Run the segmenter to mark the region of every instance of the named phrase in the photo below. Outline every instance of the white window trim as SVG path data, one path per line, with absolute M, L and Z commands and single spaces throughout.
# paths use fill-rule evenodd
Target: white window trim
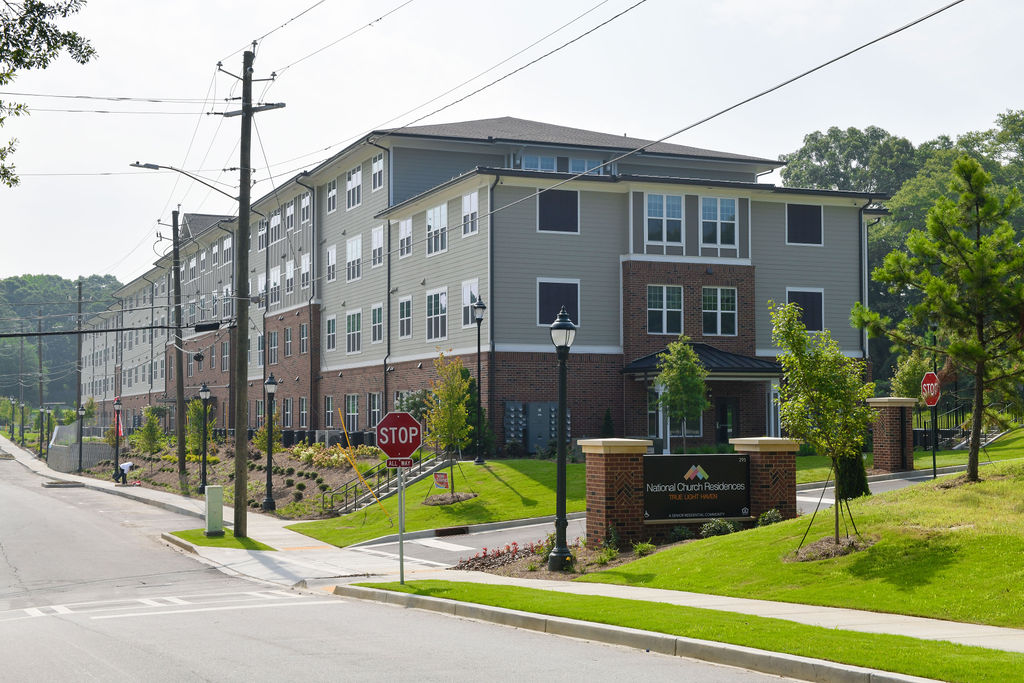
M 462 211 L 461 215 L 463 220 L 460 224 L 462 238 L 470 237 L 479 234 L 480 219 L 479 210 L 479 190 L 475 190 L 462 196 Z M 472 207 L 474 211 L 470 213 L 476 213 L 476 218 L 471 222 L 476 226 L 470 231 L 466 233 L 466 224 L 465 220 L 466 212 L 466 200 L 473 198 L 472 204 L 476 204 Z
M 330 214 L 337 211 L 337 206 L 338 178 L 335 178 L 327 183 L 326 204 L 326 213 Z
M 645 289 L 645 312 L 648 317 L 651 310 L 649 306 L 648 289 L 651 287 L 659 287 L 662 291 L 662 299 L 663 307 L 660 309 L 662 314 L 662 324 L 664 331 L 660 332 L 652 332 L 649 328 L 648 320 L 645 316 L 645 325 L 647 334 L 659 335 L 665 335 L 677 337 L 685 331 L 685 288 L 681 285 L 664 285 L 653 283 L 648 283 Z M 667 308 L 667 288 L 672 287 L 680 289 L 680 332 L 671 332 L 667 331 L 667 313 L 670 309 Z
M 698 200 L 698 240 L 699 248 L 718 249 L 735 249 L 739 255 L 740 215 L 740 197 L 734 197 L 718 195 L 699 195 Z M 721 199 L 731 200 L 735 202 L 734 238 L 735 242 L 731 244 L 721 244 Z M 714 199 L 716 203 L 716 243 L 708 243 L 703 241 L 703 205 L 704 199 Z
M 412 236 L 413 232 L 412 227 L 412 218 L 399 220 L 399 259 L 403 259 L 411 256 L 413 251 L 412 242 Z M 403 232 L 407 232 L 407 236 L 409 241 L 408 250 L 407 248 L 403 254 L 402 242 L 403 236 Z
M 447 293 L 447 287 L 443 287 L 427 291 L 424 299 L 425 341 L 430 342 L 444 341 L 448 339 L 449 324 L 448 326 L 449 307 Z M 445 335 L 433 338 L 429 336 L 431 318 L 428 313 L 429 299 L 433 296 L 438 294 L 443 294 L 445 303 L 445 310 L 443 315 L 445 322 Z
M 384 153 L 380 151 L 380 153 L 371 158 L 371 192 L 376 192 L 384 187 Z M 379 161 L 381 180 L 379 184 L 376 183 L 377 171 L 376 165 Z
M 526 170 L 538 172 L 557 172 L 557 156 L 548 155 L 536 153 L 523 153 L 520 159 L 520 167 L 522 170 Z M 551 170 L 547 170 L 540 168 L 540 161 L 545 158 L 554 160 L 553 167 Z M 537 157 L 538 165 L 536 168 L 526 167 L 526 159 L 530 156 Z
M 326 351 L 333 351 L 337 349 L 337 320 L 336 315 L 332 315 L 325 318 L 324 325 L 324 347 Z M 331 335 L 329 331 L 331 322 L 334 322 L 334 333 L 333 346 L 331 342 Z
M 462 305 L 460 309 L 460 317 L 462 321 L 461 327 L 464 329 L 476 327 L 475 319 L 473 314 L 472 307 L 475 302 L 466 302 L 466 286 L 470 284 L 470 293 L 475 291 L 477 300 L 479 297 L 479 278 L 474 278 L 462 282 Z M 470 306 L 470 324 L 465 324 L 464 320 L 463 309 Z
M 828 329 L 825 323 L 825 307 L 824 288 L 797 286 L 790 287 L 786 286 L 786 303 L 789 304 L 789 296 L 790 292 L 796 292 L 819 293 L 821 296 L 821 308 L 822 330 L 806 330 L 811 333 L 819 333 Z
M 362 235 L 360 235 L 346 240 L 346 282 L 354 282 L 361 279 L 362 267 Z M 352 258 L 354 252 L 356 257 Z M 353 276 L 353 270 L 355 270 L 355 275 Z
M 686 195 L 676 195 L 667 193 L 645 192 L 643 197 L 644 213 L 644 222 L 643 226 L 644 244 L 649 245 L 681 247 L 684 254 L 686 253 L 686 204 L 685 199 Z M 662 221 L 662 233 L 663 239 L 659 241 L 655 240 L 650 240 L 648 236 L 648 222 L 650 218 L 648 211 L 648 195 L 658 195 L 663 197 L 663 214 L 667 214 L 667 198 L 670 196 L 680 196 L 682 206 L 680 242 L 667 241 L 667 227 L 666 223 L 668 219 L 667 215 L 663 215 L 660 220 Z
M 383 328 L 384 324 L 383 311 L 383 304 L 381 301 L 370 306 L 370 316 L 371 344 L 379 344 L 384 342 L 384 333 Z M 380 317 L 381 321 L 380 325 L 381 329 L 380 339 L 374 340 L 374 335 L 373 331 L 374 327 L 373 316 L 375 311 L 380 311 Z
M 363 329 L 362 322 L 362 308 L 346 310 L 345 315 L 346 329 L 345 333 L 346 339 L 346 355 L 357 355 L 362 353 L 362 333 Z M 358 332 L 353 333 L 358 336 L 358 348 L 355 350 L 349 350 L 349 335 L 351 334 L 348 329 L 349 317 L 359 315 L 359 327 Z
M 382 225 L 373 229 L 371 233 L 371 268 L 375 268 L 383 266 L 384 262 L 385 238 L 385 227 Z M 378 248 L 380 251 L 380 256 L 379 261 L 376 257 Z M 379 247 L 378 243 L 379 238 Z
M 346 211 L 354 209 L 360 206 L 362 197 L 361 189 L 362 183 L 362 164 L 358 164 L 346 173 L 346 182 L 345 186 L 346 192 Z M 358 190 L 358 200 L 353 203 L 349 202 L 350 193 L 354 190 Z
M 399 339 L 409 339 L 413 338 L 413 311 L 412 296 L 407 296 L 399 298 L 399 317 L 398 315 L 399 323 Z M 409 317 L 409 333 L 405 335 L 401 334 L 401 304 L 408 301 L 410 314 Z
M 738 336 L 739 330 L 739 300 L 737 287 L 709 285 L 702 285 L 701 290 L 701 328 L 702 336 L 713 337 L 734 337 Z M 703 290 L 708 288 L 719 290 L 717 314 L 718 318 L 717 328 L 720 332 L 707 334 L 703 329 L 703 315 L 706 311 L 703 308 Z M 730 289 L 736 293 L 735 301 L 736 309 L 733 313 L 736 317 L 735 328 L 735 332 L 731 334 L 725 334 L 721 333 L 722 326 L 721 321 L 721 316 L 722 312 L 721 305 L 721 290 Z
M 799 202 L 785 202 L 784 227 L 785 244 L 788 246 L 807 247 L 816 247 L 820 248 L 825 246 L 824 241 L 825 234 L 824 211 L 824 205 L 820 204 L 810 204 Z M 790 242 L 789 237 L 788 211 L 790 204 L 799 204 L 809 206 L 816 206 L 820 209 L 821 243 Z
M 540 308 L 540 283 L 569 284 L 576 284 L 577 298 L 577 303 L 576 307 L 578 317 L 582 318 L 581 293 L 581 279 L 565 278 L 537 277 L 535 288 L 535 305 L 533 311 L 534 314 L 538 313 Z M 552 322 L 544 323 L 537 322 L 537 327 L 542 327 L 549 328 Z M 578 328 L 582 325 L 580 320 L 573 320 L 574 325 Z
M 330 245 L 326 251 L 326 266 L 327 276 L 326 281 L 331 282 L 335 281 L 337 277 L 337 245 Z
M 424 213 L 425 221 L 424 225 L 426 234 L 425 245 L 426 254 L 427 258 L 448 252 L 448 218 L 447 201 L 435 206 L 430 208 Z M 432 231 L 429 229 L 429 215 L 431 211 L 439 210 L 444 207 L 444 224 L 440 227 Z M 431 242 L 433 234 L 439 234 L 443 237 L 444 247 L 437 250 L 431 251 Z
M 576 193 L 577 201 L 577 223 L 576 230 L 573 232 L 558 230 L 542 230 L 540 227 L 540 194 L 547 189 L 562 190 L 560 186 L 559 188 L 537 188 L 535 191 L 537 192 L 535 206 L 535 232 L 539 234 L 550 235 L 573 236 L 580 236 L 582 232 L 581 199 L 582 192 L 578 190 L 564 190 Z

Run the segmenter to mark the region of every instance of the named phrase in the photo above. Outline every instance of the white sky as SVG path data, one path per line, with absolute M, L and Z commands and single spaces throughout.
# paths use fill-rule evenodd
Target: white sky
M 420 123 L 431 123 L 511 116 L 653 140 L 942 6 L 945 0 L 650 0 L 553 56 Z M 637 0 L 612 0 L 496 70 L 410 116 L 403 114 L 502 60 L 598 4 L 599 0 L 519 0 L 509 3 L 462 0 L 415 0 L 372 26 L 287 69 L 283 68 L 402 4 L 403 0 L 328 0 L 263 40 L 257 51 L 255 77 L 280 74 L 262 101 L 286 102 L 287 108 L 258 114 L 253 150 L 256 198 L 271 190 L 264 154 L 281 181 L 342 148 L 318 151 L 376 128 L 404 124 L 537 57 L 631 6 Z M 0 186 L 0 278 L 25 273 L 114 274 L 124 283 L 144 273 L 156 258 L 156 233 L 178 203 L 183 212 L 234 213 L 236 204 L 175 173 L 130 169 L 133 160 L 176 166 L 225 183 L 225 191 L 237 195 L 237 173 L 220 170 L 238 165 L 239 118 L 199 115 L 203 104 L 92 101 L 0 95 L 3 100 L 29 102 L 34 114 L 6 121 L 0 139 L 19 138 L 14 161 L 23 182 L 13 189 Z M 1024 22 L 1024 4 L 1015 0 L 967 0 L 952 9 L 784 89 L 670 140 L 676 143 L 774 158 L 798 148 L 805 133 L 830 127 L 878 125 L 917 144 L 936 136 L 988 128 L 1002 110 L 1024 108 L 1020 27 Z M 172 2 L 93 0 L 67 24 L 91 40 L 99 55 L 84 67 L 65 57 L 45 71 L 23 72 L 3 92 L 191 99 L 218 98 L 204 110 L 238 109 L 223 97 L 241 94 L 234 77 L 214 72 L 219 59 L 232 74 L 240 72 L 243 47 L 313 4 L 313 0 L 176 0 Z M 38 111 L 45 108 L 183 112 L 188 114 L 99 114 Z

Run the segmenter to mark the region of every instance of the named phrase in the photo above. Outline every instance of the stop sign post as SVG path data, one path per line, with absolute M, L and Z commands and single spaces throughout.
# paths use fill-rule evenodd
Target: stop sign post
M 398 480 L 400 584 L 404 584 L 404 517 L 405 503 L 403 474 L 406 467 L 411 467 L 413 463 L 411 456 L 420 447 L 422 439 L 422 429 L 418 421 L 408 412 L 390 412 L 376 426 L 377 445 L 388 456 L 387 467 L 397 466 Z
M 939 379 L 937 375 L 934 371 L 929 371 L 923 377 L 921 384 L 921 393 L 927 406 L 931 407 L 931 439 L 933 462 L 933 479 L 937 478 L 936 455 L 936 449 L 938 432 L 937 425 L 937 405 L 938 401 L 941 396 L 941 387 Z

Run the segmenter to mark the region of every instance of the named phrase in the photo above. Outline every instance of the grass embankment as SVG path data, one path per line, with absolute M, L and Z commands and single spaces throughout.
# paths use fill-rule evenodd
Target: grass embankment
M 434 488 L 430 477 L 406 488 L 405 531 L 412 531 L 545 516 L 555 514 L 555 463 L 550 461 L 528 460 L 506 461 L 490 461 L 480 467 L 466 462 L 454 469 L 454 488 L 457 492 L 473 491 L 479 496 L 451 505 L 429 506 L 422 503 L 428 495 L 444 492 Z M 397 533 L 398 507 L 397 495 L 381 501 L 390 519 L 376 503 L 357 512 L 331 519 L 297 523 L 288 528 L 326 543 L 342 547 L 381 536 Z M 585 466 L 581 464 L 567 464 L 567 512 L 585 510 Z
M 894 635 L 864 633 L 805 625 L 779 619 L 618 598 L 576 595 L 522 587 L 439 581 L 411 581 L 403 586 L 397 583 L 359 585 L 462 601 L 627 627 L 691 638 L 728 643 L 947 681 L 1004 681 L 1016 678 L 1024 666 L 1024 655 L 1020 654 Z
M 233 532 L 229 529 L 224 529 L 224 535 L 219 537 L 206 537 L 203 529 L 184 530 L 171 533 L 194 545 L 223 548 L 268 551 L 277 551 L 272 547 L 250 538 L 237 538 L 233 536 Z
M 983 482 L 942 489 L 943 479 L 853 501 L 849 504 L 860 532 L 877 543 L 862 551 L 837 559 L 809 562 L 787 561 L 809 525 L 806 517 L 726 536 L 716 537 L 685 544 L 613 569 L 587 575 L 577 580 L 611 583 L 859 609 L 1013 627 L 1024 627 L 1024 602 L 1019 599 L 1024 574 L 1024 493 L 1024 463 L 999 463 L 983 469 Z M 832 535 L 832 514 L 819 514 L 808 536 L 808 542 Z
M 993 462 L 1024 457 L 1024 431 L 1016 431 L 983 448 L 978 457 L 981 463 Z M 829 474 L 831 463 L 829 457 L 812 455 L 810 456 L 798 456 L 796 460 L 796 484 L 824 481 Z M 936 452 L 936 466 L 940 468 L 955 465 L 966 465 L 968 456 L 968 450 L 941 450 Z M 932 466 L 931 450 L 914 451 L 915 470 L 930 470 Z M 873 454 L 867 452 L 864 465 L 870 469 L 873 463 Z

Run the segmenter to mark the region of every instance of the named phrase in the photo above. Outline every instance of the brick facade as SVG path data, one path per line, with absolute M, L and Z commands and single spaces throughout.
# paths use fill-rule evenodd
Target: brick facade
M 913 454 L 913 424 L 911 411 L 917 402 L 915 398 L 894 398 L 868 398 L 868 404 L 877 410 L 873 433 L 874 468 L 887 472 L 913 471 L 914 467 Z

